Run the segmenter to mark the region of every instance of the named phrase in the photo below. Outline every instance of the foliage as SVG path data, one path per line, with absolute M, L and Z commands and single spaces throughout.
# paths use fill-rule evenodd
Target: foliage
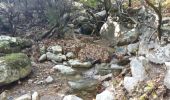
M 98 6 L 97 5 L 99 2 L 99 0 L 80 0 L 80 2 L 86 5 L 94 8 Z
M 63 24 L 66 22 L 62 19 L 64 16 L 64 14 L 66 14 L 70 12 L 71 10 L 71 5 L 72 7 L 71 2 L 70 0 L 70 2 L 66 0 L 59 0 L 55 1 L 52 1 L 48 2 L 51 4 L 47 5 L 46 15 L 47 19 L 50 24 L 50 25 Z
M 46 16 L 48 21 L 51 26 L 56 25 L 54 24 L 58 23 L 59 19 L 58 21 L 59 17 L 57 16 L 59 16 L 57 12 L 54 8 L 48 8 L 46 12 Z

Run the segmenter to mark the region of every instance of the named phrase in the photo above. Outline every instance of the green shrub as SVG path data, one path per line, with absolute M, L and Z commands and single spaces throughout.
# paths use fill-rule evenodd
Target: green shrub
M 95 8 L 97 6 L 98 2 L 98 0 L 80 0 L 80 2 L 88 6 Z
M 46 16 L 48 21 L 51 26 L 56 25 L 54 24 L 59 23 L 59 16 L 56 9 L 55 8 L 51 8 L 49 7 L 46 12 Z

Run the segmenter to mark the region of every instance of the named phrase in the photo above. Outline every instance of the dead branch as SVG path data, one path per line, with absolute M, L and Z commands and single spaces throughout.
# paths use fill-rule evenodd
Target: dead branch
M 161 6 L 160 1 L 157 9 L 156 5 L 155 7 L 154 4 L 152 4 L 149 0 L 145 0 L 146 3 L 154 10 L 158 17 L 158 21 L 157 32 L 158 39 L 161 40 L 161 27 L 162 19 Z

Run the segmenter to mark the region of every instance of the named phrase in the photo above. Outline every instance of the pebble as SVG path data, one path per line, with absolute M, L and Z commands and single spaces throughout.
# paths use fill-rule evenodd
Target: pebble
M 50 76 L 48 76 L 45 80 L 46 83 L 51 83 L 55 80 Z

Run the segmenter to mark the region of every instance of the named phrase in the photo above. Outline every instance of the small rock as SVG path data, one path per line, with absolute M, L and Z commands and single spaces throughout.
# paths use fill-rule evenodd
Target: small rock
M 165 64 L 168 70 L 170 70 L 170 62 L 165 62 Z
M 76 71 L 70 67 L 69 66 L 61 65 L 57 65 L 53 67 L 53 69 L 58 70 L 63 74 L 70 75 L 75 74 Z
M 74 95 L 68 95 L 66 96 L 65 96 L 63 100 L 84 100 Z
M 92 64 L 91 62 L 82 62 L 79 60 L 69 60 L 68 63 L 73 67 L 81 68 L 79 67 L 85 68 L 89 68 L 93 65 Z
M 33 82 L 32 78 L 31 80 L 30 78 L 28 81 L 28 84 L 32 84 Z
M 135 28 L 132 29 L 127 32 L 126 31 L 122 34 L 124 35 L 120 37 L 122 38 L 119 38 L 118 44 L 116 45 L 121 46 L 126 45 L 132 43 L 133 43 L 138 40 L 139 36 L 139 33 L 137 29 Z M 122 26 L 121 25 L 121 27 L 122 27 Z
M 104 81 L 102 84 L 103 87 L 106 88 L 110 87 L 112 84 L 112 83 L 108 81 Z
M 103 81 L 107 79 L 111 79 L 113 75 L 112 74 L 111 72 L 110 74 L 102 76 L 101 75 L 97 75 L 93 76 L 93 78 L 99 80 L 99 81 Z
M 116 52 L 115 50 L 116 54 L 117 55 L 126 55 L 127 53 L 127 47 L 125 46 L 118 46 L 120 47 L 116 47 Z
M 68 62 L 64 61 L 63 64 L 63 65 L 68 66 Z
M 72 52 L 68 52 L 66 55 L 66 56 L 68 59 L 72 59 L 75 58 L 75 54 Z
M 48 76 L 45 80 L 46 83 L 51 83 L 55 80 L 50 76 Z
M 0 96 L 0 100 L 8 100 L 7 97 L 7 92 L 5 91 L 1 93 Z
M 128 52 L 128 54 L 136 54 L 138 50 L 139 44 L 140 43 L 135 43 L 133 44 L 129 44 L 127 48 Z
M 140 80 L 141 81 L 142 81 L 146 78 L 146 74 L 145 70 L 144 61 L 141 61 L 142 60 L 141 56 L 140 58 L 132 58 L 131 63 L 130 61 L 130 66 L 132 74 L 132 76 Z M 141 60 L 140 60 L 140 59 L 141 59 Z
M 27 94 L 23 95 L 13 100 L 32 100 L 31 97 L 31 95 L 30 94 Z
M 106 11 L 104 9 L 103 11 L 98 12 L 94 15 L 96 16 L 94 17 L 103 18 L 106 16 Z
M 69 81 L 68 83 L 72 90 L 73 89 L 75 91 L 81 91 L 79 90 L 86 91 L 90 91 L 96 89 L 97 84 L 98 86 L 98 81 L 93 79 L 79 79 L 81 80 L 73 81 Z
M 124 67 L 116 64 L 112 64 L 111 67 L 111 69 L 123 69 Z
M 48 53 L 49 52 L 53 52 L 51 53 L 57 54 L 62 53 L 62 47 L 58 45 L 54 46 L 51 46 L 47 48 Z
M 170 57 L 170 44 L 168 44 L 168 45 L 163 47 L 159 47 L 153 51 L 148 53 L 146 56 L 149 60 L 150 61 L 157 64 L 164 64 L 164 63 L 169 61 Z
M 34 92 L 32 95 L 32 100 L 40 100 L 40 98 L 38 92 Z
M 46 53 L 47 57 L 48 60 L 53 60 L 59 62 L 63 62 L 61 61 L 66 60 L 66 56 L 61 54 L 59 54 L 57 55 L 50 52 L 48 52 Z
M 40 62 L 45 61 L 47 59 L 47 55 L 45 54 L 43 54 L 43 56 L 42 54 L 38 60 Z
M 165 76 L 164 80 L 164 84 L 169 90 L 170 88 L 170 70 L 168 70 Z
M 114 92 L 108 91 L 110 90 L 106 90 L 104 91 L 102 93 L 98 94 L 97 93 L 96 100 L 115 100 L 115 96 Z
M 132 91 L 135 87 L 135 85 L 136 87 L 138 83 L 138 79 L 137 79 L 133 77 L 126 77 L 125 76 L 124 81 L 123 83 L 125 88 L 128 92 L 132 92 Z
M 96 64 L 95 67 L 93 67 L 90 69 L 84 72 L 83 73 L 84 76 L 88 78 L 92 78 L 96 75 L 103 75 L 101 76 L 106 75 L 112 73 L 112 71 L 109 65 L 110 64 L 102 63 L 100 64 Z
M 95 70 L 97 70 L 97 75 L 102 75 L 102 76 L 112 73 L 112 71 L 109 64 L 105 63 L 100 63 L 102 64 L 96 64 L 95 66 Z
M 44 81 L 43 81 L 34 82 L 38 85 L 40 85 L 44 84 Z

